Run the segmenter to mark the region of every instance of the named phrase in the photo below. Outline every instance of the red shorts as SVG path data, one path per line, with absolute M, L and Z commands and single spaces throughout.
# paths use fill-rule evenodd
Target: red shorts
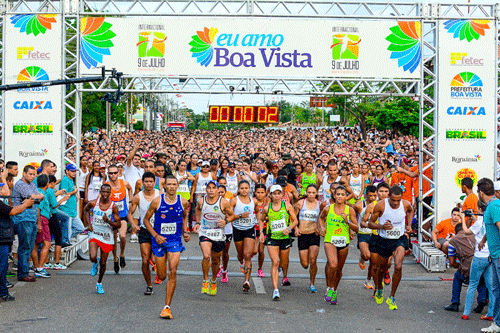
M 94 238 L 90 238 L 92 239 L 89 239 L 89 243 L 96 243 L 103 252 L 108 253 L 112 251 L 113 249 L 113 245 L 111 244 L 106 244 Z
M 51 241 L 51 236 L 49 226 L 49 222 L 47 218 L 43 216 L 40 216 L 41 220 L 42 230 L 39 234 L 37 234 L 36 240 L 36 244 L 39 244 L 43 242 L 44 241 Z

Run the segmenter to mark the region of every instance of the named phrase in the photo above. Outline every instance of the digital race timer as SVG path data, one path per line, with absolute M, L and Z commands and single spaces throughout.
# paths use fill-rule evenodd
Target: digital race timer
M 279 123 L 279 107 L 275 106 L 209 106 L 209 121 L 212 123 Z

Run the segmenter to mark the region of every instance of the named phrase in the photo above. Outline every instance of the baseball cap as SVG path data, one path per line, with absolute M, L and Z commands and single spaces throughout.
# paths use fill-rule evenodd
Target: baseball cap
M 283 191 L 281 186 L 276 184 L 274 185 L 272 185 L 270 189 L 270 193 L 272 193 L 279 190 L 280 191 L 282 192 Z
M 217 181 L 213 180 L 209 180 L 206 184 L 208 186 L 209 184 L 213 184 L 217 187 L 219 187 L 219 185 Z
M 217 165 L 218 164 L 218 160 L 216 159 L 211 159 L 210 164 L 213 165 Z
M 229 162 L 228 164 L 228 168 L 235 167 L 235 163 L 233 162 Z
M 125 156 L 123 155 L 118 155 L 116 158 L 117 161 L 123 159 L 125 159 Z
M 495 191 L 500 190 L 500 181 L 495 181 L 494 184 L 494 189 Z
M 205 166 L 210 166 L 210 163 L 207 161 L 203 161 L 201 165 L 202 167 Z
M 100 163 L 100 168 L 106 168 L 106 165 L 104 163 Z
M 76 171 L 77 169 L 75 165 L 73 164 L 69 164 L 66 166 L 66 170 L 71 171 Z

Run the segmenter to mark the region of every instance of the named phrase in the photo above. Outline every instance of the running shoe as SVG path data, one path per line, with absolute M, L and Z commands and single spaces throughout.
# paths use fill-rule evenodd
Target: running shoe
M 14 263 L 11 268 L 13 271 L 17 271 L 18 269 L 18 264 Z
M 120 267 L 118 262 L 114 262 L 114 268 L 115 274 L 118 274 L 120 270 Z
M 49 278 L 51 277 L 51 273 L 50 275 L 45 269 L 36 269 L 35 272 L 35 276 L 38 277 L 45 278 Z
M 220 266 L 217 274 L 216 277 L 219 278 L 221 274 L 222 270 L 222 266 L 221 268 Z
M 98 294 L 104 294 L 104 291 L 102 283 L 96 283 L 96 289 Z
M 376 290 L 375 296 L 375 300 L 377 304 L 382 304 L 383 302 L 384 297 L 383 294 L 383 290 Z
M 331 302 L 333 297 L 334 290 L 330 288 L 327 288 L 327 290 L 325 294 L 325 297 L 324 298 L 326 302 Z
M 337 303 L 337 291 L 333 291 L 332 299 L 330 303 L 333 305 L 336 305 Z
M 204 280 L 203 283 L 201 291 L 204 294 L 209 294 L 209 282 L 208 280 Z
M 491 321 L 493 321 L 493 317 L 485 315 L 483 315 L 479 318 L 482 320 Z
M 223 283 L 227 283 L 228 281 L 228 272 L 226 271 L 222 271 L 221 274 L 221 282 Z
M 291 284 L 288 278 L 286 277 L 283 278 L 282 286 L 291 286 Z
M 279 301 L 280 299 L 280 294 L 278 289 L 275 289 L 273 293 L 273 300 L 275 301 Z
M 11 295 L 7 294 L 8 295 L 2 296 L 0 298 L 0 302 L 14 301 L 15 299 L 15 297 Z
M 98 261 L 95 263 L 93 263 L 90 271 L 91 276 L 96 276 L 98 272 L 98 266 L 99 258 Z
M 364 270 L 366 267 L 366 261 L 365 261 L 361 259 L 359 259 L 358 264 L 361 270 Z
M 54 269 L 54 265 L 53 265 L 50 263 L 46 263 L 43 265 L 43 269 Z
M 9 271 L 7 271 L 6 277 L 9 278 L 17 276 L 17 274 L 13 272 Z
M 138 235 L 136 234 L 132 234 L 130 237 L 130 242 L 133 243 L 138 243 Z
M 317 289 L 314 285 L 310 285 L 309 289 L 310 291 L 310 293 L 317 293 Z
M 259 269 L 258 271 L 258 275 L 260 278 L 264 278 L 265 276 L 265 275 L 262 269 Z
M 387 285 L 391 283 L 391 278 L 389 272 L 389 270 L 387 270 L 385 275 L 384 280 L 385 285 Z
M 244 275 L 245 273 L 245 268 L 244 263 L 240 263 L 240 270 Z
M 387 298 L 386 302 L 389 306 L 389 309 L 392 310 L 397 310 L 397 306 L 395 300 L 395 298 L 394 297 L 390 297 L 388 298 Z
M 151 258 L 149 262 L 152 268 L 152 270 L 156 272 L 156 265 L 152 262 Z
M 243 292 L 248 293 L 250 290 L 250 284 L 247 280 L 243 285 Z
M 496 333 L 500 332 L 500 326 L 496 325 L 497 324 L 493 322 L 489 327 L 481 329 L 481 332 Z
M 161 311 L 160 316 L 161 318 L 166 319 L 172 319 L 172 316 L 171 311 L 169 306 L 165 306 L 163 310 Z
M 210 281 L 210 294 L 211 296 L 215 296 L 217 292 L 217 282 L 215 281 Z
M 63 270 L 67 269 L 67 266 L 63 265 L 59 263 L 57 263 L 53 265 L 54 269 L 57 270 Z M 98 260 L 99 262 L 99 259 Z
M 148 295 L 148 296 L 153 294 L 153 287 L 151 286 L 147 286 L 147 288 L 145 292 L 144 291 L 144 295 Z
M 462 315 L 461 318 L 463 320 L 469 320 L 469 316 L 465 315 Z
M 11 282 L 7 281 L 6 285 L 8 289 L 15 287 L 14 286 Z
M 125 259 L 124 257 L 120 257 L 119 260 L 121 269 L 122 267 L 123 269 L 126 265 Z
M 162 282 L 161 278 L 160 280 L 158 276 L 156 276 L 154 283 L 157 284 L 161 284 Z
M 364 287 L 367 289 L 374 289 L 374 286 L 373 281 L 369 280 L 366 280 L 364 284 Z

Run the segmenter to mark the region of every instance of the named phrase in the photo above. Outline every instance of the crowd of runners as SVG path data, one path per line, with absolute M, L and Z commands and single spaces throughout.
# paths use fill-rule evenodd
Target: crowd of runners
M 355 240 L 360 251 L 359 268 L 366 271 L 365 287 L 373 290 L 374 303 L 381 304 L 385 301 L 391 311 L 397 309 L 396 294 L 402 274 L 402 262 L 410 247 L 410 236 L 414 233 L 418 202 L 418 140 L 410 136 L 398 136 L 390 131 L 382 132 L 372 129 L 364 141 L 356 128 L 334 129 L 310 129 L 227 131 L 155 132 L 144 131 L 116 133 L 109 137 L 100 132 L 87 133 L 82 140 L 80 165 L 66 165 L 66 173 L 79 170 L 79 181 L 72 194 L 81 201 L 81 218 L 89 236 L 89 251 L 92 277 L 98 275 L 96 289 L 99 294 L 104 293 L 103 281 L 108 254 L 113 251 L 115 273 L 126 267 L 127 232 L 131 243 L 139 243 L 147 296 L 153 293 L 151 266 L 156 270 L 156 283 L 167 280 L 165 305 L 159 316 L 171 319 L 171 304 L 176 285 L 176 274 L 181 253 L 196 234 L 202 255 L 202 270 L 201 293 L 213 296 L 217 294 L 218 281 L 228 283 L 229 248 L 234 244 L 243 277 L 240 282 L 244 293 L 251 291 L 250 276 L 256 268 L 258 277 L 264 277 L 263 264 L 266 255 L 271 260 L 272 300 L 280 300 L 280 287 L 292 284 L 288 278 L 289 256 L 294 241 L 298 248 L 301 266 L 310 272 L 310 293 L 316 293 L 317 257 L 322 246 L 326 255 L 324 300 L 335 305 L 341 297 L 338 288 L 351 242 Z M 430 183 L 423 181 L 424 193 L 430 188 Z M 432 179 L 432 168 L 428 168 L 425 175 Z M 392 278 L 388 271 L 393 261 L 394 265 Z M 257 267 L 252 266 L 253 256 L 257 256 Z M 76 233 L 82 232 L 77 221 Z M 434 149 L 429 142 L 425 149 Z M 432 205 L 431 196 L 426 203 Z

